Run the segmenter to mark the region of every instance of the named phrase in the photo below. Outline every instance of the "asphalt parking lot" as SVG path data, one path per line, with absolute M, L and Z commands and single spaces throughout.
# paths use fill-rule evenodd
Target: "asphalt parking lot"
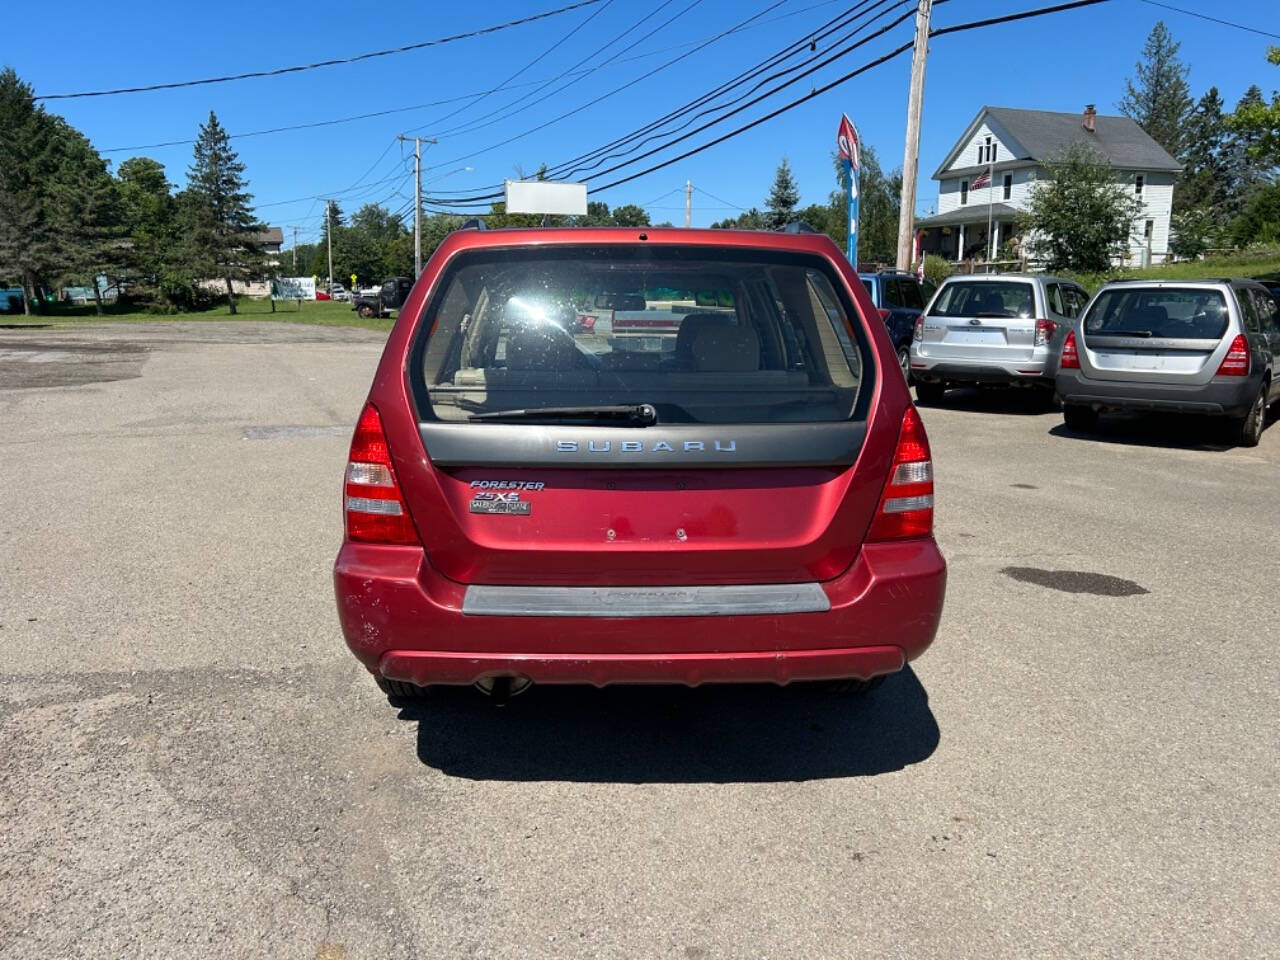
M 1270 426 L 1256 450 L 1219 448 L 1212 425 L 1149 419 L 1108 422 L 1098 436 L 1080 437 L 1006 393 L 958 393 L 945 407 L 923 409 L 938 473 L 938 539 L 951 567 L 947 607 L 934 649 L 863 702 L 793 688 L 535 689 L 498 710 L 467 689 L 416 712 L 393 710 L 343 647 L 334 612 L 329 570 L 341 536 L 340 483 L 347 443 L 382 345 L 377 333 L 286 325 L 189 323 L 0 332 L 0 956 L 565 957 L 1274 957 L 1280 940 L 1280 833 L 1275 826 L 1280 748 L 1280 427 Z

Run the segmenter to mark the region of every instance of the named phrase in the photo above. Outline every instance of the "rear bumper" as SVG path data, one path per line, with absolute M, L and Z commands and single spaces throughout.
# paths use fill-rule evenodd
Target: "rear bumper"
M 649 617 L 476 616 L 462 613 L 467 588 L 434 572 L 421 549 L 346 543 L 340 552 L 334 573 L 339 618 L 348 647 L 371 673 L 417 684 L 469 684 L 487 676 L 522 675 L 541 683 L 642 683 L 767 682 L 850 677 L 867 678 L 896 671 L 926 650 L 936 635 L 945 593 L 946 564 L 932 539 L 865 546 L 846 574 L 820 585 L 831 606 L 827 611 L 775 614 Z
M 1051 360 L 1044 357 L 1018 362 L 990 361 L 968 361 L 953 359 L 938 359 L 921 356 L 913 349 L 910 362 L 913 378 L 928 382 L 987 383 L 1014 383 L 1052 381 Z
M 1059 371 L 1055 381 L 1056 391 L 1064 405 L 1086 406 L 1104 410 L 1138 410 L 1179 412 L 1215 415 L 1242 416 L 1248 412 L 1259 387 L 1259 380 L 1255 377 L 1211 381 L 1200 385 L 1186 385 L 1090 379 L 1077 370 Z

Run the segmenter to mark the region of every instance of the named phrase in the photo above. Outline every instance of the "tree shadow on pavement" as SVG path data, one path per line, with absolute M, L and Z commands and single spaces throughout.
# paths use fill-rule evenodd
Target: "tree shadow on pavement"
M 929 758 L 941 738 L 924 689 L 909 667 L 863 697 L 834 694 L 803 683 L 780 688 L 769 685 L 709 685 L 698 688 L 643 686 L 590 687 L 536 686 L 499 708 L 470 688 L 434 689 L 426 702 L 401 711 L 400 718 L 418 723 L 418 755 L 421 762 L 451 776 L 482 780 L 660 783 L 793 781 L 871 775 L 897 770 Z

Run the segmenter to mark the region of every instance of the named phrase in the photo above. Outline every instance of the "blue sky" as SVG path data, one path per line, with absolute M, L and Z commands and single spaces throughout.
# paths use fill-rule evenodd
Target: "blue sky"
M 853 5 L 846 0 L 674 0 L 610 48 L 610 42 L 662 1 L 614 0 L 496 34 L 395 56 L 283 76 L 177 90 L 47 103 L 104 149 L 190 138 L 212 108 L 232 134 L 457 98 L 510 81 L 514 85 L 475 102 L 467 100 L 325 127 L 235 140 L 263 220 L 314 239 L 324 214 L 312 195 L 336 193 L 345 211 L 374 200 L 401 209 L 411 193 L 409 150 L 393 140 L 401 130 L 440 137 L 425 153 L 427 191 L 484 188 L 595 148 L 678 107 L 773 53 Z M 223 2 L 216 15 L 205 5 L 68 0 L 60 5 L 57 30 L 41 4 L 20 4 L 6 15 L 8 43 L 1 57 L 41 94 L 165 82 L 277 67 L 397 46 L 482 27 L 560 6 L 567 0 L 490 0 L 488 4 L 387 2 L 365 6 L 317 1 L 305 5 L 305 18 L 282 4 Z M 936 202 L 937 185 L 927 177 L 982 104 L 1077 112 L 1089 101 L 1111 114 L 1152 24 L 1163 18 L 1181 44 L 1194 96 L 1216 84 L 1229 108 L 1252 82 L 1268 93 L 1280 84 L 1280 71 L 1264 62 L 1267 38 L 1132 0 L 1117 0 L 1100 6 L 935 39 L 929 56 L 921 149 L 921 213 Z M 695 227 L 762 203 L 777 163 L 785 154 L 796 173 L 804 203 L 822 200 L 833 186 L 830 156 L 840 113 L 846 110 L 887 169 L 901 166 L 910 57 L 905 54 L 725 144 L 594 197 L 611 204 L 644 203 L 656 219 L 683 222 L 683 183 L 693 180 Z M 911 20 L 889 34 L 684 145 L 701 143 L 854 68 L 911 38 Z M 522 138 L 521 133 L 625 83 L 777 2 L 759 21 L 585 110 Z M 1273 0 L 1172 0 L 1174 5 L 1278 32 Z M 1046 5 L 1044 0 L 952 0 L 934 10 L 935 27 Z M 519 86 L 581 69 L 593 71 L 542 103 L 518 103 L 538 86 Z M 172 181 L 183 182 L 192 148 L 181 145 L 133 151 L 164 162 Z M 513 115 L 480 129 L 445 132 L 466 123 L 499 119 L 485 115 L 510 103 Z M 617 51 L 683 10 L 682 15 L 624 54 Z M 116 165 L 132 152 L 106 153 Z M 572 38 L 546 51 L 575 27 Z

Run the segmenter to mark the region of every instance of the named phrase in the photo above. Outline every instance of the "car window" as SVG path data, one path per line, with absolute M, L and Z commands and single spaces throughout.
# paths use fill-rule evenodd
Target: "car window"
M 958 280 L 945 282 L 930 307 L 930 316 L 954 317 L 1031 318 L 1034 314 L 1034 297 L 1032 285 L 1028 282 L 1001 281 Z
M 1195 339 L 1218 339 L 1226 332 L 1229 317 L 1225 295 L 1218 289 L 1165 287 L 1159 288 L 1137 288 L 1125 285 L 1104 289 L 1091 303 L 1083 321 L 1084 332 L 1088 335 L 1149 337 Z
M 1261 332 L 1260 322 L 1255 301 L 1252 296 L 1252 288 L 1235 288 L 1237 302 L 1240 308 L 1246 332 L 1257 333 Z
M 878 300 L 876 294 L 875 285 L 873 279 L 861 278 L 863 284 L 874 305 L 879 306 Z
M 654 247 L 573 247 L 479 250 L 460 255 L 437 284 L 418 370 L 432 413 L 441 420 L 466 421 L 477 413 L 550 407 L 652 403 L 664 422 L 721 423 L 821 422 L 848 419 L 871 376 L 860 320 L 848 314 L 834 273 L 820 257 L 714 248 Z
M 1280 309 L 1274 297 L 1270 293 L 1256 288 L 1252 288 L 1252 293 L 1255 299 L 1260 322 L 1261 329 L 1266 331 L 1268 327 L 1274 329 L 1280 326 L 1280 319 L 1278 315 Z
M 887 277 L 882 280 L 885 296 L 885 301 L 883 305 L 891 308 L 895 308 L 904 306 L 902 295 L 900 289 L 899 284 L 896 278 Z
M 923 310 L 925 306 L 919 282 L 914 279 L 903 278 L 899 280 L 902 303 L 904 307 L 917 310 Z
M 1068 316 L 1067 309 L 1064 305 L 1060 288 L 1058 284 L 1049 284 L 1045 287 L 1050 311 L 1062 316 Z
M 1087 305 L 1089 298 L 1087 292 L 1078 287 L 1068 287 L 1065 288 L 1071 311 L 1068 315 L 1072 318 L 1078 317 Z

